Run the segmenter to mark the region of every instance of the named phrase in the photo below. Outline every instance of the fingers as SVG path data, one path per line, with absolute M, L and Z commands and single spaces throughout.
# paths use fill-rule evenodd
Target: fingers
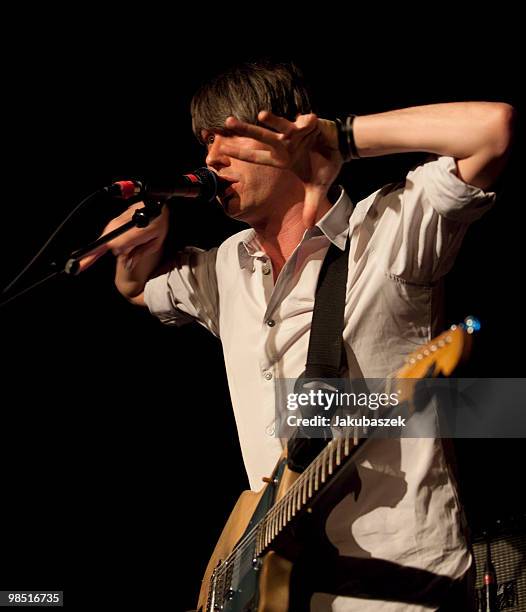
M 168 228 L 168 214 L 167 207 L 163 207 L 160 216 L 152 220 L 146 228 L 133 228 L 111 240 L 108 244 L 114 255 L 129 254 L 136 247 L 158 237 L 164 238 Z M 114 219 L 107 225 L 102 234 L 102 236 L 130 221 L 137 209 L 143 208 L 144 203 L 140 202 L 131 206 L 123 213 L 118 217 Z
M 123 264 L 126 269 L 130 269 L 142 258 L 154 254 L 160 249 L 162 242 L 159 238 L 155 237 L 147 242 L 136 247 L 127 254 L 118 255 L 118 260 Z
M 278 132 L 284 137 L 289 139 L 295 136 L 300 139 L 317 130 L 318 126 L 318 117 L 314 114 L 298 115 L 295 122 L 288 121 L 287 119 L 278 116 L 269 111 L 261 111 L 258 115 L 258 120 L 264 124 L 269 126 Z
M 268 126 L 280 133 L 288 136 L 294 128 L 294 124 L 286 119 L 273 114 L 271 111 L 261 111 L 258 115 L 258 120 Z
M 145 228 L 133 228 L 97 248 L 97 250 L 81 259 L 79 271 L 83 271 L 92 265 L 101 257 L 110 250 L 116 256 L 129 257 L 133 252 L 138 257 L 151 251 L 158 249 L 165 237 L 168 229 L 168 210 L 164 206 L 161 215 L 155 219 Z M 102 232 L 101 237 L 116 229 L 131 220 L 135 211 L 144 206 L 143 201 L 132 205 L 120 215 L 110 221 Z M 145 245 L 144 253 L 137 248 Z
M 273 152 L 268 150 L 254 149 L 246 147 L 241 147 L 224 144 L 221 147 L 221 153 L 233 158 L 252 163 L 278 167 L 283 167 L 283 161 L 278 158 Z
M 273 132 L 265 128 L 247 123 L 239 120 L 232 116 L 229 116 L 225 122 L 225 127 L 230 131 L 239 136 L 251 138 L 270 145 L 275 145 L 279 137 Z
M 258 115 L 258 120 L 276 131 L 273 132 L 263 127 L 250 124 L 231 116 L 226 119 L 225 124 L 226 128 L 237 135 L 255 139 L 266 144 L 273 145 L 283 137 L 289 137 L 296 133 L 303 135 L 309 133 L 317 128 L 318 120 L 316 114 L 299 115 L 294 123 L 282 117 L 277 116 L 270 111 L 260 111 Z
M 109 248 L 107 244 L 103 244 L 99 249 L 93 253 L 82 258 L 79 262 L 79 273 L 84 271 L 92 265 L 101 257 L 108 252 Z
M 318 123 L 318 119 L 316 115 L 312 113 L 304 115 L 298 115 L 298 116 L 294 125 L 295 125 L 297 129 L 306 133 L 309 133 L 317 129 Z

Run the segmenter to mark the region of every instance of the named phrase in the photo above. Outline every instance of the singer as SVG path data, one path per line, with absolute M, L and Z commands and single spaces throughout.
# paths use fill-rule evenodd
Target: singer
M 279 378 L 297 379 L 305 368 L 316 286 L 322 264 L 331 244 L 340 252 L 349 251 L 343 335 L 346 377 L 382 378 L 402 365 L 404 356 L 440 332 L 440 298 L 443 278 L 452 266 L 466 232 L 494 203 L 493 185 L 506 164 L 512 138 L 514 109 L 506 103 L 466 102 L 433 104 L 368 115 L 348 115 L 332 121 L 315 116 L 301 72 L 292 64 L 263 62 L 238 65 L 205 85 L 195 94 L 190 108 L 194 133 L 206 150 L 206 166 L 231 185 L 218 197 L 226 214 L 251 226 L 207 252 L 189 246 L 170 262 L 163 260 L 163 246 L 169 223 L 168 209 L 145 230 L 135 229 L 109 244 L 117 258 L 115 286 L 133 304 L 145 306 L 165 323 L 178 325 L 195 320 L 221 339 L 244 462 L 254 492 L 272 472 L 286 443 L 273 435 L 275 381 Z M 454 479 L 443 440 L 436 438 L 376 439 L 358 465 L 359 493 L 344 496 L 326 519 L 326 537 L 338 553 L 330 559 L 315 558 L 292 569 L 289 610 L 337 611 L 472 610 L 471 574 L 473 567 Z M 396 183 L 387 185 L 356 203 L 335 182 L 342 165 L 359 158 L 423 151 L 429 156 Z M 109 223 L 106 232 L 129 220 L 137 204 Z M 93 262 L 93 256 L 82 261 L 83 268 Z

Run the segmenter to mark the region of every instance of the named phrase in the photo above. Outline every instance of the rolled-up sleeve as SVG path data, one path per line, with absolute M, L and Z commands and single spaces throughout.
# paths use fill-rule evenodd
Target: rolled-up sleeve
M 219 305 L 216 268 L 217 248 L 206 251 L 193 247 L 187 247 L 177 254 L 172 267 L 169 272 L 150 279 L 145 286 L 144 299 L 151 313 L 161 320 L 164 324 L 175 325 L 182 325 L 193 321 L 197 321 L 219 337 Z
M 431 205 L 441 216 L 454 221 L 470 224 L 480 218 L 494 203 L 496 194 L 492 192 L 486 192 L 461 180 L 458 176 L 458 171 L 455 159 L 448 156 L 431 156 L 426 163 L 418 166 L 408 173 L 406 183 L 413 183 L 419 191 L 420 188 Z
M 495 192 L 487 192 L 466 183 L 458 177 L 455 159 L 447 156 L 431 156 L 423 163 L 410 170 L 404 181 L 386 195 L 388 201 L 379 206 L 389 211 L 384 228 L 383 241 L 379 248 L 385 258 L 389 273 L 409 282 L 424 284 L 435 282 L 451 269 L 469 225 L 481 217 L 494 204 L 496 196 Z

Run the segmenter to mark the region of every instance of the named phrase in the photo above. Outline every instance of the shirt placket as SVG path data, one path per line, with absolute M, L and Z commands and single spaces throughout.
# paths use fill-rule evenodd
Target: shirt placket
M 263 387 L 264 406 L 271 421 L 266 428 L 266 434 L 272 437 L 275 433 L 275 426 L 274 422 L 276 397 L 276 377 L 277 364 L 266 348 L 273 345 L 272 335 L 276 334 L 280 321 L 278 316 L 279 306 L 287 294 L 292 275 L 296 266 L 297 258 L 311 234 L 306 234 L 282 269 L 275 284 L 273 280 L 271 260 L 265 254 L 259 255 L 255 259 L 255 271 L 258 276 L 257 281 L 262 283 L 266 303 L 266 307 L 261 325 L 260 359 L 259 364 L 264 383 Z

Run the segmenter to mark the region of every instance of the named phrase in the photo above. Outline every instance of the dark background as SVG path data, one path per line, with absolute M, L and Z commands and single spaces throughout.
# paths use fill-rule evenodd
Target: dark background
M 220 343 L 198 325 L 166 329 L 146 313 L 127 304 L 112 286 L 113 262 L 109 255 L 78 278 L 56 280 L 0 310 L 2 359 L 0 542 L 0 587 L 7 589 L 64 589 L 71 609 L 102 593 L 115 605 L 136 603 L 152 610 L 169 603 L 175 610 L 192 607 L 210 551 L 240 491 L 247 486 L 228 396 Z M 194 89 L 208 76 L 238 60 L 266 54 L 297 61 L 312 86 L 321 117 L 348 112 L 363 114 L 426 103 L 480 99 L 511 102 L 520 112 L 520 64 L 510 17 L 499 43 L 475 32 L 470 40 L 455 21 L 435 35 L 423 27 L 385 36 L 374 29 L 358 40 L 344 28 L 322 40 L 309 30 L 287 49 L 276 46 L 276 39 L 285 38 L 294 26 L 276 23 L 264 34 L 244 25 L 209 23 L 203 16 L 168 28 L 161 15 L 151 21 L 137 12 L 121 20 L 91 22 L 85 32 L 73 27 L 80 17 L 71 15 L 70 28 L 46 27 L 56 17 L 48 12 L 16 26 L 18 35 L 4 56 L 2 268 L 1 287 L 19 271 L 65 215 L 82 197 L 117 178 L 178 174 L 203 164 L 203 151 L 191 134 L 188 106 Z M 515 151 L 501 184 L 498 205 L 471 228 L 448 282 L 447 320 L 450 324 L 474 313 L 483 325 L 466 375 L 502 377 L 524 376 L 523 278 L 524 208 L 522 189 L 524 139 L 520 122 Z M 526 509 L 521 499 L 524 440 L 473 440 L 457 442 L 462 490 L 473 528 Z M 211 205 L 183 200 L 174 216 L 176 243 L 211 247 L 241 228 Z M 346 167 L 341 178 L 355 202 L 387 182 L 400 179 L 419 157 L 411 155 L 361 160 Z M 50 260 L 95 238 L 110 218 L 121 210 L 99 200 L 72 221 L 22 286 L 44 274 Z M 183 24 L 197 35 L 193 44 L 176 43 Z M 179 416 L 196 414 L 195 427 L 182 427 Z

